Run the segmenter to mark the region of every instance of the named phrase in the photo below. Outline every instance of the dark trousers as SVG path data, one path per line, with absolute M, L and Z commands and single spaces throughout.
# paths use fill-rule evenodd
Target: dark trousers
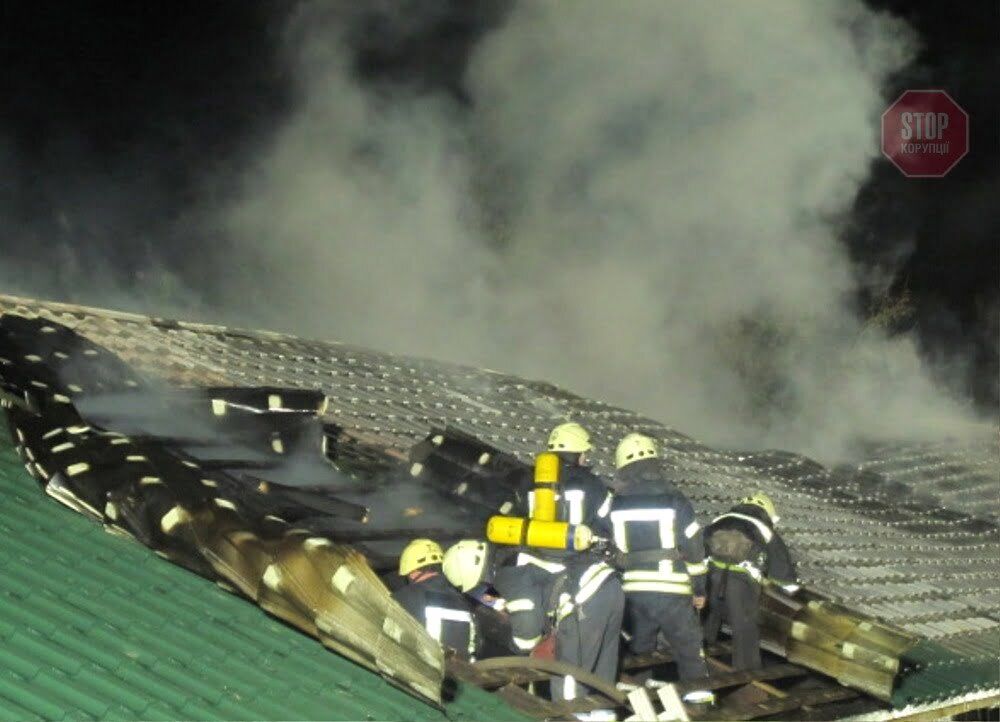
M 656 650 L 658 634 L 662 632 L 670 646 L 681 680 L 701 679 L 709 675 L 702 648 L 702 632 L 699 619 L 690 595 L 655 592 L 628 592 L 626 606 L 631 634 L 630 651 L 634 654 L 645 654 Z
M 616 682 L 619 660 L 620 637 L 625 605 L 624 594 L 619 580 L 613 576 L 608 578 L 591 597 L 557 624 L 555 658 L 582 668 L 611 683 Z M 590 693 L 590 689 L 580 684 L 571 676 L 552 682 L 552 696 L 554 700 L 566 700 L 584 696 Z
M 722 621 L 727 621 L 732 632 L 733 667 L 740 670 L 756 669 L 761 667 L 759 616 L 761 585 L 746 573 L 729 571 L 711 567 L 708 583 L 709 609 L 705 627 L 706 640 L 712 644 L 717 640 Z

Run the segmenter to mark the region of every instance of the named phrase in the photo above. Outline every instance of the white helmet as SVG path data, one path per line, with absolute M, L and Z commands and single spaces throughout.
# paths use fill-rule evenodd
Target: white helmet
M 460 541 L 451 546 L 444 554 L 443 571 L 449 581 L 463 592 L 469 592 L 483 581 L 485 574 L 489 551 L 488 545 L 485 541 L 471 539 Z
M 583 453 L 592 449 L 589 433 L 579 424 L 572 421 L 556 426 L 551 432 L 548 439 L 548 450 L 555 452 Z
M 624 437 L 618 445 L 615 452 L 616 467 L 620 469 L 630 464 L 643 459 L 659 458 L 659 453 L 655 440 L 649 437 L 635 432 Z

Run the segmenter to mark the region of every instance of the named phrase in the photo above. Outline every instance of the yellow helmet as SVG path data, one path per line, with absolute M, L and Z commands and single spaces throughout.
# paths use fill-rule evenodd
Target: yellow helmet
M 440 545 L 430 539 L 416 539 L 408 544 L 404 549 L 400 557 L 399 568 L 399 574 L 405 576 L 416 570 L 428 566 L 443 563 L 443 551 Z
M 758 491 L 742 500 L 742 504 L 754 505 L 759 507 L 765 511 L 772 522 L 777 522 L 778 518 L 776 514 L 775 505 L 769 496 L 762 492 Z
M 473 589 L 483 580 L 489 551 L 487 543 L 483 541 L 470 539 L 460 541 L 451 546 L 444 555 L 443 568 L 444 574 L 451 583 L 463 592 L 467 592 Z
M 555 452 L 583 453 L 592 449 L 589 433 L 579 424 L 574 422 L 569 422 L 556 426 L 551 432 L 548 439 L 548 450 Z
M 631 433 L 624 437 L 618 445 L 615 452 L 616 467 L 620 469 L 630 464 L 643 459 L 659 458 L 659 452 L 655 440 L 647 436 L 637 433 Z

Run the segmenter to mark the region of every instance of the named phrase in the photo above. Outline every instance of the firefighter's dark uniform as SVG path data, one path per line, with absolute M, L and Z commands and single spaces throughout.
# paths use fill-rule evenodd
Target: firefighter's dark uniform
M 555 659 L 583 668 L 612 683 L 616 681 L 619 658 L 619 640 L 624 610 L 624 596 L 615 569 L 596 553 L 521 548 L 497 572 L 493 585 L 506 600 L 515 650 L 527 655 L 550 630 L 555 629 Z M 557 502 L 558 518 L 577 524 L 587 524 L 597 534 L 607 533 L 607 520 L 611 504 L 611 493 L 602 480 L 584 467 L 562 463 Z M 588 694 L 589 690 L 570 676 L 552 684 L 553 699 L 572 699 Z M 523 512 L 531 514 L 532 491 L 525 485 L 522 500 Z
M 612 492 L 601 478 L 586 467 L 561 461 L 557 495 L 557 519 L 577 525 L 582 524 L 588 525 L 597 536 L 604 536 L 610 533 L 608 517 L 612 499 Z M 518 497 L 520 511 L 529 517 L 534 510 L 534 481 L 529 477 L 524 477 Z
M 421 581 L 408 583 L 393 592 L 393 597 L 416 619 L 422 623 L 429 634 L 444 646 L 451 648 L 466 658 L 474 658 L 479 641 L 470 600 L 449 583 L 442 573 L 438 572 Z
M 716 641 L 723 621 L 728 621 L 732 631 L 733 653 L 733 666 L 744 671 L 762 667 L 760 651 L 759 612 L 761 589 L 765 579 L 791 592 L 797 591 L 795 566 L 785 543 L 775 531 L 771 519 L 761 507 L 753 504 L 740 504 L 714 520 L 706 531 L 706 540 L 711 554 L 709 580 L 709 608 L 705 628 L 706 639 L 711 643 Z
M 622 489 L 613 500 L 610 516 L 626 598 L 626 613 L 631 634 L 630 649 L 635 655 L 655 651 L 659 632 L 663 633 L 670 645 L 681 680 L 699 679 L 709 676 L 702 646 L 702 631 L 692 597 L 705 595 L 707 571 L 702 533 L 690 501 L 661 473 L 657 459 L 635 461 L 618 471 Z

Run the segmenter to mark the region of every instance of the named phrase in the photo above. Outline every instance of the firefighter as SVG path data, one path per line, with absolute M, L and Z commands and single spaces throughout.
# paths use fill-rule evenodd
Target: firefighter
M 611 502 L 611 491 L 601 478 L 590 470 L 587 458 L 592 446 L 588 432 L 579 423 L 569 422 L 555 427 L 549 435 L 547 449 L 560 457 L 560 465 L 557 502 L 557 518 L 575 525 L 585 524 L 597 535 L 604 536 L 610 533 L 607 520 Z M 526 476 L 519 496 L 522 502 L 522 512 L 531 517 L 534 509 L 534 483 Z
M 505 595 L 513 625 L 514 613 L 510 606 L 534 605 L 521 635 L 515 635 L 515 643 L 522 653 L 549 654 L 548 647 L 554 641 L 554 658 L 590 671 L 612 683 L 616 680 L 619 657 L 619 640 L 624 610 L 624 596 L 615 569 L 597 552 L 522 548 L 509 565 L 499 568 L 496 587 Z M 576 422 L 567 422 L 552 428 L 547 441 L 547 450 L 558 455 L 560 460 L 556 518 L 574 525 L 586 525 L 598 538 L 610 536 L 609 515 L 613 496 L 604 481 L 590 470 L 587 457 L 593 447 L 587 430 Z M 569 700 L 585 695 L 589 692 L 570 675 L 553 684 L 553 699 Z M 526 479 L 524 512 L 530 517 L 533 512 L 534 484 Z M 536 649 L 542 638 L 547 641 Z
M 449 580 L 465 592 L 490 583 L 503 598 L 511 627 L 513 650 L 519 654 L 555 659 L 584 669 L 612 683 L 616 682 L 619 659 L 619 640 L 624 609 L 624 596 L 613 568 L 593 555 L 580 554 L 557 561 L 543 559 L 528 550 L 515 548 L 508 552 L 484 541 L 466 540 L 453 545 L 445 555 L 444 568 Z M 590 691 L 570 674 L 552 682 L 553 700 L 570 700 L 587 695 Z M 577 718 L 594 720 L 614 718 L 612 710 L 599 710 Z
M 622 485 L 611 506 L 610 519 L 627 602 L 626 611 L 631 634 L 630 649 L 635 655 L 655 651 L 659 633 L 663 633 L 671 648 L 681 681 L 696 680 L 709 676 L 702 645 L 702 634 L 698 612 L 705 604 L 707 567 L 705 561 L 703 537 L 691 503 L 661 472 L 658 447 L 651 437 L 633 433 L 623 438 L 616 450 L 617 477 Z M 686 703 L 713 703 L 715 697 L 709 690 L 692 690 L 682 697 Z
M 443 551 L 437 543 L 428 539 L 416 539 L 407 545 L 400 556 L 399 573 L 408 582 L 393 592 L 393 597 L 409 614 L 422 623 L 429 634 L 444 646 L 453 649 L 465 658 L 474 659 L 478 642 L 477 630 L 472 614 L 472 606 L 468 599 L 454 588 L 442 574 Z
M 778 519 L 773 502 L 765 493 L 758 492 L 746 498 L 728 512 L 716 518 L 705 532 L 710 556 L 709 592 L 710 600 L 705 632 L 710 643 L 716 640 L 723 620 L 727 620 L 732 631 L 733 653 L 733 667 L 742 670 L 750 670 L 762 667 L 760 652 L 759 609 L 762 584 L 769 583 L 779 586 L 787 593 L 793 594 L 798 591 L 795 566 L 787 547 L 775 528 Z

